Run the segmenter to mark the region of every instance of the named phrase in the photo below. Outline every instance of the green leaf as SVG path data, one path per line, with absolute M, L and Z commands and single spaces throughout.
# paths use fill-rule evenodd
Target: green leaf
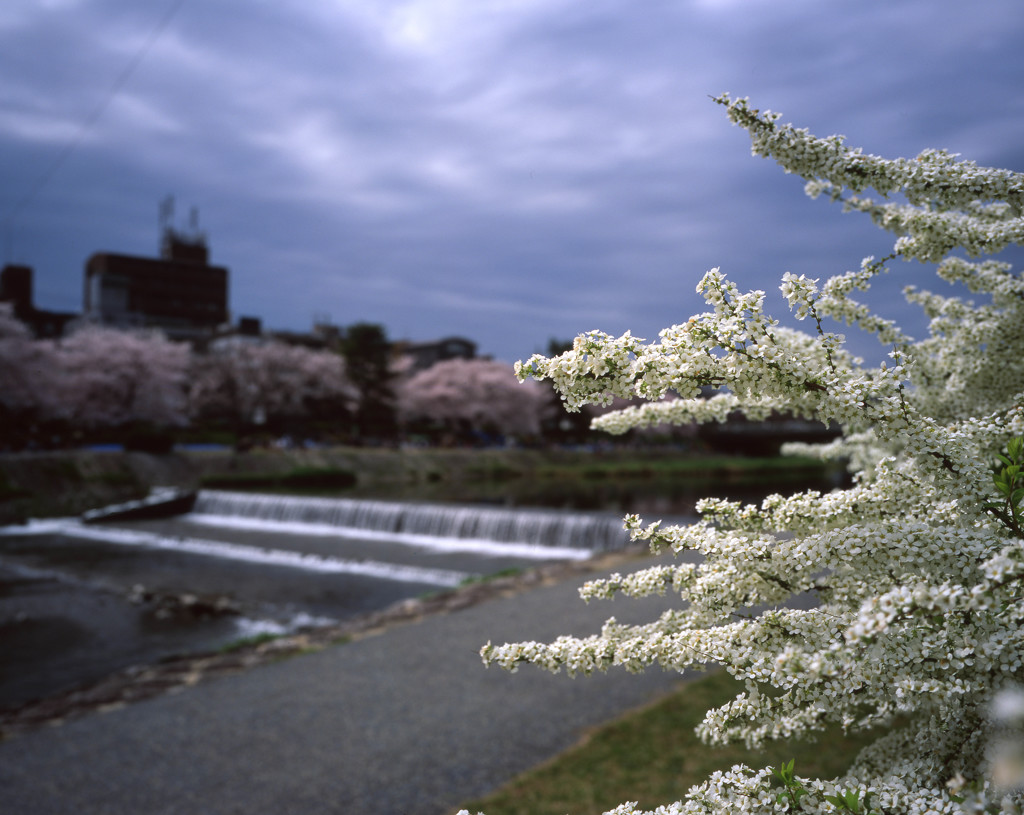
M 868 813 L 870 810 L 870 802 L 872 797 L 872 793 L 866 791 L 862 800 L 858 791 L 852 790 L 848 790 L 841 795 L 824 795 L 825 800 L 837 807 L 837 809 L 844 810 L 853 813 Z

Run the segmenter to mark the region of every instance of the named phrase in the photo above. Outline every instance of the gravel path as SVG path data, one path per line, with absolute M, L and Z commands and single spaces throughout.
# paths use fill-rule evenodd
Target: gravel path
M 594 634 L 609 615 L 628 622 L 651 619 L 672 602 L 664 599 L 583 604 L 576 591 L 582 579 L 578 577 L 390 628 L 380 634 L 184 688 L 178 692 L 16 736 L 0 744 L 0 810 L 11 815 L 178 815 L 373 813 L 380 815 L 437 815 L 454 812 L 463 801 L 487 793 L 517 773 L 546 760 L 577 741 L 586 730 L 678 687 L 680 676 L 655 670 L 639 676 L 622 672 L 571 679 L 525 667 L 515 675 L 482 666 L 477 652 L 485 641 L 548 640 L 562 633 Z

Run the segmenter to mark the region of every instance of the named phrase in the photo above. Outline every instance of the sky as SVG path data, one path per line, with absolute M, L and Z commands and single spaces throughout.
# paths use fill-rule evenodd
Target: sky
M 849 144 L 886 157 L 909 156 L 934 146 L 986 165 L 1024 170 L 1024 3 L 1013 0 L 523 0 L 4 0 L 0 10 L 0 209 L 4 262 L 33 266 L 37 308 L 80 312 L 84 264 L 95 251 L 158 256 L 160 202 L 174 196 L 174 226 L 187 232 L 195 208 L 214 264 L 229 267 L 231 317 L 256 316 L 267 329 L 309 330 L 314 321 L 380 323 L 392 339 L 426 341 L 457 334 L 477 342 L 478 352 L 511 362 L 590 329 L 647 337 L 706 308 L 694 286 L 714 266 L 744 288 L 768 291 L 768 311 L 792 324 L 777 286 L 784 271 L 823 278 L 859 267 L 862 256 L 887 254 L 894 240 L 860 216 L 803 195 L 803 181 L 750 152 L 748 138 L 709 97 L 728 91 L 819 135 L 845 134 Z M 920 334 L 924 326 L 898 295 L 904 284 L 930 284 L 928 266 L 900 262 L 872 293 L 873 302 Z

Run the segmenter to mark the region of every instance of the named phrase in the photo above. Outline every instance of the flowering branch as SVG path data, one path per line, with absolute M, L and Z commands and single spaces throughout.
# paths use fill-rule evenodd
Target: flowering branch
M 984 255 L 1024 240 L 1024 175 L 977 166 L 938 150 L 911 159 L 885 159 L 845 147 L 842 137 L 819 139 L 737 99 L 718 97 L 731 119 L 749 132 L 755 152 L 806 178 L 808 191 L 870 214 L 879 226 L 901 233 L 891 254 L 823 282 L 786 273 L 780 287 L 795 318 L 813 320 L 812 334 L 783 328 L 763 310 L 764 292 L 742 292 L 715 268 L 696 286 L 710 310 L 660 332 L 657 343 L 595 331 L 579 336 L 570 352 L 550 358 L 537 355 L 515 367 L 518 377 L 550 380 L 569 410 L 628 397 L 651 402 L 602 416 L 594 425 L 615 433 L 652 424 L 721 421 L 736 409 L 757 420 L 778 409 L 843 427 L 843 438 L 818 448 L 791 445 L 786 449 L 849 460 L 855 483 L 846 490 L 769 496 L 757 505 L 709 498 L 697 505 L 703 519 L 691 525 L 644 524 L 634 515 L 624 519 L 631 536 L 656 552 L 689 553 L 686 561 L 588 582 L 580 591 L 585 600 L 674 593 L 681 606 L 644 625 L 624 625 L 610 618 L 598 635 L 484 647 L 483 661 L 514 670 L 524 663 L 575 673 L 660 666 L 680 671 L 717 663 L 744 682 L 746 690 L 730 703 L 708 712 L 698 732 L 709 742 L 741 741 L 756 746 L 777 738 L 814 733 L 831 721 L 853 730 L 890 722 L 899 713 L 907 722 L 864 750 L 844 778 L 820 781 L 795 777 L 792 764 L 756 772 L 743 767 L 717 774 L 660 813 L 773 812 L 780 807 L 812 813 L 993 811 L 1006 793 L 1020 806 L 1023 784 L 1011 789 L 985 765 L 986 710 L 998 694 L 1024 674 L 1024 281 L 1005 264 L 946 256 L 953 247 Z M 936 274 L 987 298 L 983 304 L 909 288 L 905 296 L 929 317 L 928 337 L 915 341 L 893 322 L 854 300 L 897 257 L 939 262 Z M 891 347 L 890 361 L 869 367 L 846 351 L 844 336 L 826 330 L 827 320 L 860 326 Z M 880 204 L 860 195 L 870 187 L 885 197 L 901 193 L 907 204 Z M 791 607 L 799 594 L 817 601 L 813 608 Z M 623 804 L 615 815 L 637 815 L 635 805 Z M 713 398 L 700 398 L 707 387 L 720 389 Z M 993 478 L 987 462 L 1000 461 Z

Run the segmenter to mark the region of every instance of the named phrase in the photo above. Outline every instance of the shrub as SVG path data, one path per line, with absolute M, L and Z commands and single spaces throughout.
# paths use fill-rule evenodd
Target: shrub
M 590 582 L 580 591 L 585 599 L 674 592 L 686 603 L 649 624 L 630 626 L 609 619 L 598 636 L 484 646 L 483 660 L 513 670 L 524 662 L 577 674 L 619 666 L 637 672 L 656 663 L 678 672 L 716 662 L 745 684 L 737 698 L 707 713 L 698 731 L 710 743 L 741 741 L 754 748 L 789 735 L 811 736 L 833 722 L 853 731 L 907 719 L 861 752 L 846 777 L 827 780 L 804 779 L 792 764 L 756 771 L 740 766 L 716 775 L 658 813 L 761 812 L 881 812 L 887 813 L 1020 810 L 1024 779 L 1004 753 L 992 752 L 993 712 L 1018 715 L 1024 629 L 1024 550 L 1020 522 L 1024 421 L 1024 283 L 1004 262 L 965 259 L 998 252 L 1024 238 L 1024 175 L 981 167 L 942 151 L 927 151 L 912 159 L 888 160 L 847 148 L 840 136 L 822 139 L 778 122 L 779 116 L 722 95 L 716 100 L 751 137 L 755 152 L 806 178 L 809 195 L 825 195 L 898 235 L 892 253 L 825 282 L 784 274 L 781 289 L 796 317 L 812 324 L 810 334 L 783 327 L 763 311 L 764 292 L 742 292 L 716 269 L 707 273 L 697 287 L 711 310 L 662 331 L 657 343 L 593 332 L 579 336 L 571 350 L 550 358 L 537 355 L 516 367 L 520 378 L 550 379 L 570 410 L 626 396 L 652 401 L 598 418 L 596 425 L 613 433 L 653 424 L 720 421 L 738 409 L 757 421 L 777 411 L 843 427 L 840 439 L 802 452 L 848 461 L 855 478 L 849 489 L 770 496 L 759 505 L 706 499 L 698 524 L 670 527 L 626 517 L 633 540 L 650 542 L 653 551 L 697 551 L 702 562 L 670 564 Z M 985 299 L 982 303 L 907 287 L 905 296 L 930 319 L 929 335 L 919 342 L 854 298 L 897 258 L 937 264 L 937 277 Z M 858 326 L 876 336 L 891 359 L 876 366 L 852 357 L 841 335 L 825 329 L 829 320 Z M 812 597 L 813 607 L 791 603 L 800 595 Z M 613 811 L 619 815 L 638 811 L 628 802 Z M 719 392 L 707 400 L 699 397 L 708 386 Z M 656 402 L 670 390 L 678 399 Z M 883 200 L 863 195 L 871 187 Z

